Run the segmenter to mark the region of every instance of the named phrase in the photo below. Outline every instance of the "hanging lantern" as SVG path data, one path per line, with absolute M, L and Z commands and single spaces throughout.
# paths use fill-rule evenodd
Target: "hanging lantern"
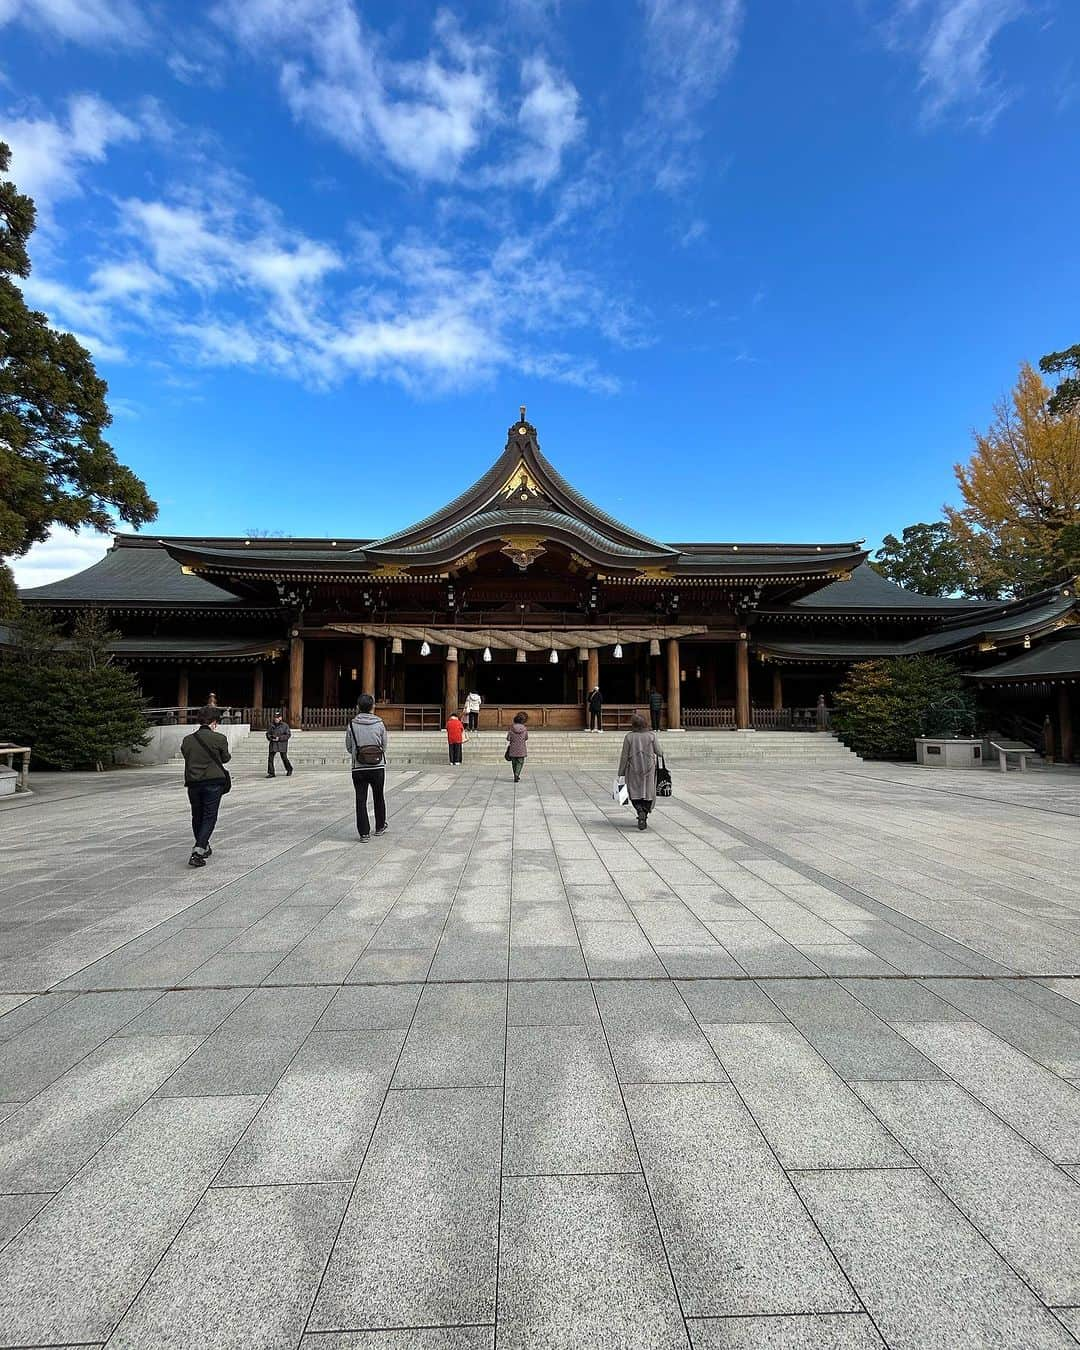
M 1030 649 L 1031 645 L 1030 635 L 1025 635 L 1023 641 L 1023 647 L 1025 650 Z
M 403 650 L 401 638 L 396 637 L 392 639 L 391 651 L 392 655 L 402 655 Z
M 615 659 L 621 659 L 623 655 L 623 649 L 621 643 L 617 643 L 614 648 L 613 655 Z
M 527 655 L 525 650 L 520 648 L 516 650 L 515 659 L 516 663 L 525 664 L 527 660 Z
M 577 657 L 579 662 L 587 662 L 588 658 L 588 649 L 584 647 L 579 647 L 577 651 Z
M 447 648 L 447 653 L 446 658 L 447 662 L 458 662 L 458 649 L 451 646 Z
M 489 663 L 492 661 L 492 655 L 490 647 L 486 646 L 483 651 L 482 658 L 484 662 Z
M 649 657 L 660 657 L 660 647 L 658 639 L 652 638 L 649 644 Z
M 420 649 L 420 654 L 425 657 L 430 655 L 431 649 L 430 645 L 425 637 Z
M 549 660 L 552 665 L 558 664 L 559 659 L 557 650 L 553 647 L 551 650 Z

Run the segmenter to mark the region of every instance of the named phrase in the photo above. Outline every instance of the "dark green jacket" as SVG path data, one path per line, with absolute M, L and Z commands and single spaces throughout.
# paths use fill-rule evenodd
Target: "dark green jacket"
M 227 763 L 231 758 L 226 735 L 203 727 L 183 738 L 181 752 L 185 761 L 185 782 L 190 784 L 206 781 L 223 780 L 226 774 L 210 753 L 208 747 L 212 746 L 222 764 Z

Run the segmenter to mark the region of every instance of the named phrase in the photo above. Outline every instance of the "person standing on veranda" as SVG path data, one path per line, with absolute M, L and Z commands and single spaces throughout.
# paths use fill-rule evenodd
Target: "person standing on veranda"
M 657 779 L 657 764 L 660 748 L 655 733 L 647 724 L 643 715 L 635 712 L 631 719 L 631 729 L 624 738 L 619 763 L 618 776 L 625 779 L 628 794 L 637 814 L 638 830 L 647 830 L 648 817 L 655 803 Z
M 528 730 L 527 729 L 528 715 L 522 711 L 515 715 L 506 737 L 507 743 L 506 757 L 510 760 L 513 770 L 515 784 L 519 782 L 527 753 Z
M 375 834 L 382 834 L 387 830 L 385 797 L 384 792 L 387 744 L 387 732 L 382 720 L 373 713 L 374 699 L 371 694 L 362 694 L 359 700 L 357 714 L 351 721 L 345 735 L 345 748 L 350 753 L 356 808 L 356 826 L 360 839 L 369 839 L 371 830 L 367 807 L 368 792 L 372 795 L 375 820 Z
M 464 712 L 466 716 L 469 731 L 474 732 L 478 730 L 478 721 L 482 700 L 478 692 L 472 691 L 467 695 L 464 706 Z
M 653 686 L 649 693 L 648 700 L 652 732 L 660 731 L 661 721 L 661 714 L 663 706 L 663 697 L 657 687 Z
M 587 700 L 589 715 L 589 732 L 603 733 L 602 718 L 603 700 L 600 688 L 596 686 L 589 692 Z
M 461 719 L 455 712 L 447 720 L 446 727 L 450 765 L 456 765 L 462 764 L 462 747 L 464 739 L 464 725 Z

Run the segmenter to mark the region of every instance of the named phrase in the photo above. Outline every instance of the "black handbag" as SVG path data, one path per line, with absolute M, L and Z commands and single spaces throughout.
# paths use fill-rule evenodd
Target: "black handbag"
M 672 780 L 670 772 L 666 767 L 663 755 L 658 755 L 657 759 L 656 782 L 656 792 L 658 797 L 670 798 L 672 794 Z
M 509 743 L 508 743 L 505 751 L 504 758 L 507 761 L 511 761 L 512 757 Z
M 195 732 L 195 738 L 203 744 L 205 750 L 221 769 L 224 777 L 224 784 L 222 795 L 226 795 L 231 791 L 232 785 L 231 775 L 225 767 L 221 757 L 213 746 L 208 744 L 200 737 L 199 732 Z

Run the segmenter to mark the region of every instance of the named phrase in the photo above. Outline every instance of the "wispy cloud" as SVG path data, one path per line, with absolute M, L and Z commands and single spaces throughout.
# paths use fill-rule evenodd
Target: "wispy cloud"
M 47 223 L 57 202 L 80 193 L 87 166 L 103 162 L 111 145 L 136 139 L 142 134 L 137 123 L 94 95 L 82 94 L 69 99 L 66 118 L 11 116 L 3 121 L 3 137 L 11 147 L 12 161 L 9 173 L 21 190 L 34 198 L 40 218 Z
M 111 545 L 111 537 L 92 531 L 74 531 L 58 526 L 53 528 L 46 540 L 33 546 L 23 557 L 10 559 L 17 586 L 24 589 L 43 585 L 75 574 L 101 560 Z
M 139 46 L 148 40 L 149 29 L 137 0 L 0 0 L 0 28 L 7 23 L 20 22 L 36 30 L 88 47 Z
M 922 96 L 922 119 L 927 126 L 956 115 L 983 129 L 990 127 L 1014 96 L 993 69 L 991 48 L 1003 29 L 1029 12 L 1027 0 L 897 0 L 886 28 L 889 44 L 916 57 L 920 73 L 919 86 Z
M 642 47 L 649 86 L 645 120 L 635 133 L 640 146 L 648 152 L 656 185 L 666 192 L 679 192 L 697 173 L 693 150 L 702 135 L 702 115 L 737 57 L 744 14 L 744 0 L 640 0 L 645 30 Z

